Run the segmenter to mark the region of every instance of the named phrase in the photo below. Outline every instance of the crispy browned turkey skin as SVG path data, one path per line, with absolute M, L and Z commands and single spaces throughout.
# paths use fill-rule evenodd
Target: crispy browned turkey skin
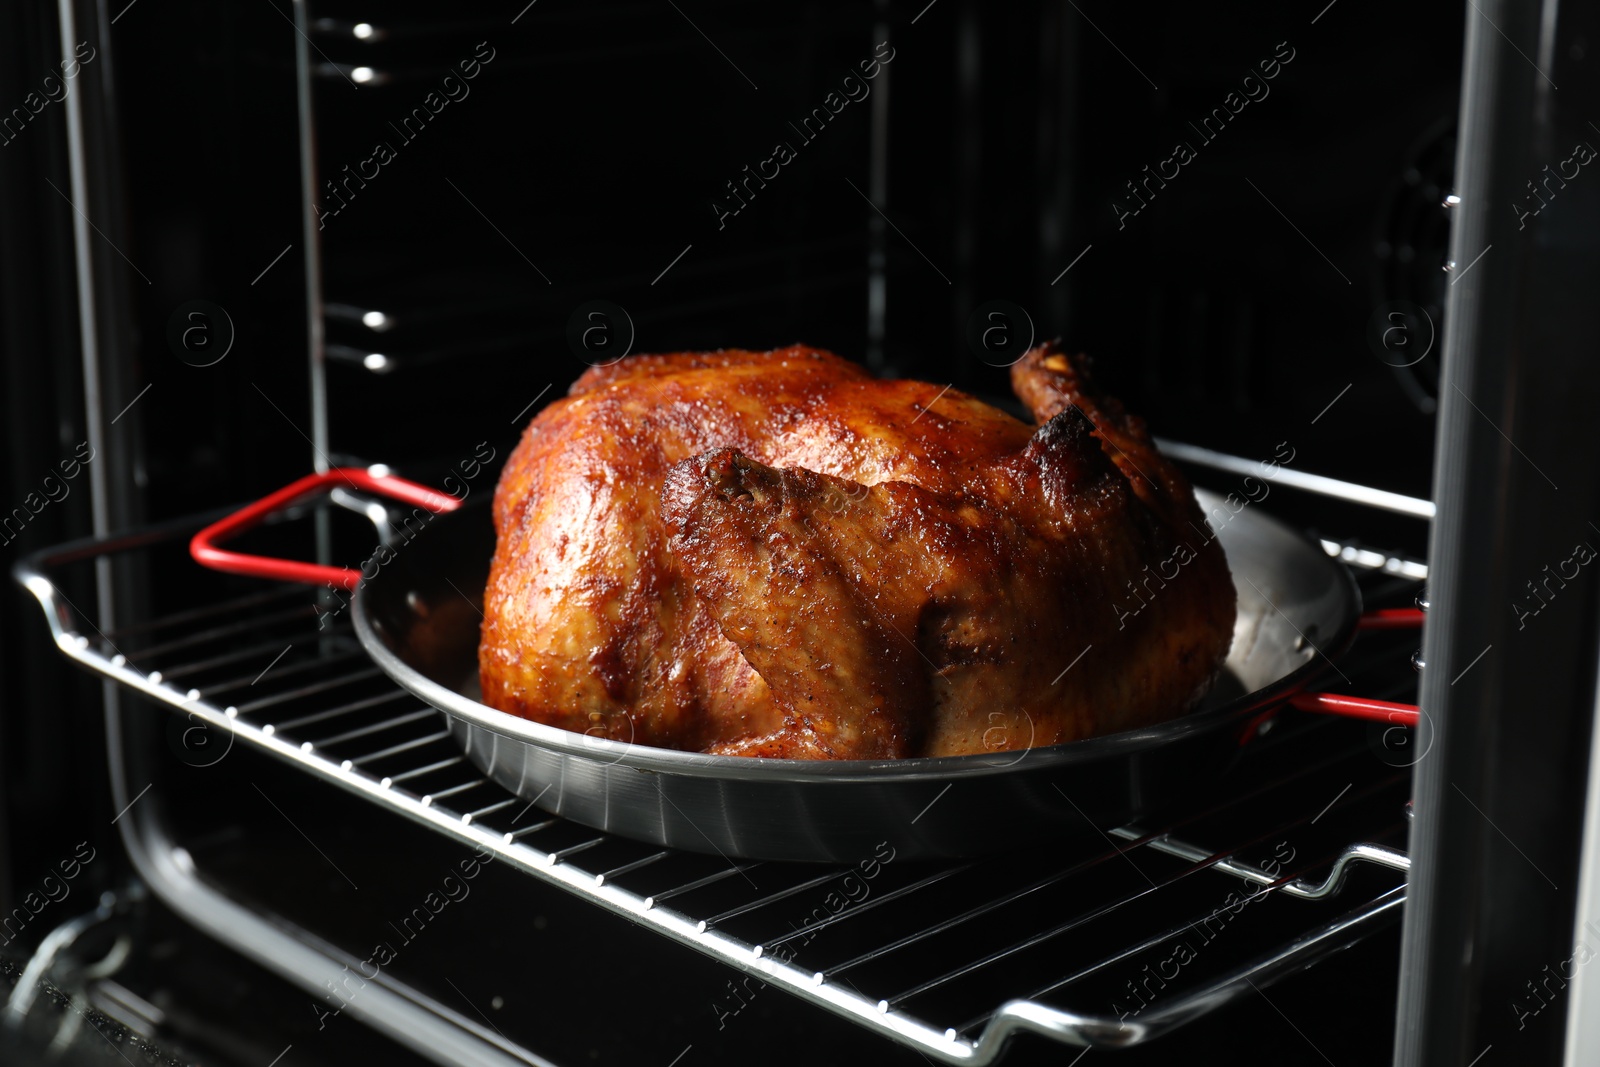
M 1013 388 L 1039 421 L 1033 427 L 958 391 L 911 380 L 879 380 L 835 355 L 807 348 L 640 356 L 588 372 L 533 420 L 503 473 L 493 504 L 498 540 L 487 589 L 479 659 L 484 700 L 492 707 L 569 730 L 651 745 L 745 756 L 872 759 L 987 752 L 1067 741 L 1170 719 L 1191 707 L 1213 679 L 1230 645 L 1236 602 L 1226 563 L 1184 479 L 1154 448 L 1142 422 L 1090 386 L 1085 360 L 1047 346 L 1031 351 L 1012 369 Z

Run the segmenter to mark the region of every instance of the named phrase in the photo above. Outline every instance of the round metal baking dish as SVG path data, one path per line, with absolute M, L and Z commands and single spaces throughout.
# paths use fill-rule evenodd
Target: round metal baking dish
M 495 781 L 549 811 L 594 828 L 671 847 L 757 860 L 851 861 L 868 856 L 884 841 L 906 858 L 975 854 L 1025 843 L 1097 834 L 1143 811 L 1196 792 L 1223 772 L 1250 732 L 1254 717 L 1303 686 L 1349 643 L 1360 613 L 1360 594 L 1346 569 L 1293 529 L 1248 505 L 1219 530 L 1240 601 L 1232 647 L 1219 682 L 1196 711 L 1167 723 L 1066 744 L 977 755 L 881 761 L 800 761 L 718 756 L 631 744 L 568 732 L 489 708 L 477 700 L 479 619 L 494 535 L 487 506 L 475 503 L 431 521 L 427 530 L 362 585 L 354 600 L 355 632 L 376 663 L 406 688 L 439 709 L 469 760 Z M 1201 491 L 1200 502 L 1208 513 L 1221 499 Z

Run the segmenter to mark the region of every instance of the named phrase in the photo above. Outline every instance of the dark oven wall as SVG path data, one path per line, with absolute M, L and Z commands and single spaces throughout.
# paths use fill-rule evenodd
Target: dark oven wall
M 1003 339 L 1059 337 L 1098 356 L 1101 377 L 1163 435 L 1265 458 L 1288 436 L 1308 468 L 1426 496 L 1437 351 L 1402 369 L 1438 335 L 1459 50 L 1459 14 L 1438 4 L 1397 12 L 1350 0 L 1291 13 L 1269 5 L 1105 9 L 1069 4 L 666 4 L 388 5 L 130 8 L 109 27 L 109 96 L 90 110 L 90 163 L 114 175 L 107 204 L 88 205 L 123 293 L 104 406 L 118 457 L 114 519 L 159 518 L 255 494 L 322 460 L 416 464 L 468 456 L 483 437 L 508 444 L 529 414 L 592 363 L 631 351 L 810 343 L 879 368 L 1003 396 L 1006 357 L 983 347 L 994 302 L 1005 302 Z M 303 229 L 295 70 L 302 18 L 315 129 L 315 222 Z M 325 320 L 328 429 L 324 440 L 306 367 L 308 252 Z M 32 195 L 60 230 L 72 209 L 42 185 Z M 70 365 L 73 332 L 58 321 L 58 352 Z M 66 181 L 59 129 L 50 166 Z
M 400 464 L 467 456 L 481 438 L 509 445 L 527 417 L 586 367 L 621 352 L 805 343 L 832 348 L 889 374 L 918 376 L 997 396 L 1008 393 L 1002 341 L 1055 336 L 1097 355 L 1104 380 L 1166 436 L 1266 458 L 1287 438 L 1306 469 L 1427 496 L 1441 310 L 1460 47 L 1459 14 L 1441 3 L 1395 13 L 1352 1 L 1290 13 L 1276 6 L 1084 8 L 1069 4 L 781 5 L 539 4 L 438 9 L 342 2 L 312 6 L 319 238 L 324 256 L 331 455 Z
M 532 411 L 594 362 L 632 351 L 815 344 L 897 373 L 1003 396 L 1006 363 L 981 338 L 1059 337 L 1098 356 L 1101 377 L 1162 434 L 1266 459 L 1288 437 L 1304 468 L 1426 495 L 1437 351 L 1402 369 L 1437 330 L 1459 50 L 1459 13 L 1442 5 L 1388 12 L 1355 0 L 1291 14 L 1269 5 L 1092 9 L 1066 3 L 776 6 L 585 3 L 383 5 L 341 0 L 295 6 L 159 5 L 116 15 L 106 127 L 90 129 L 95 158 L 117 176 L 112 217 L 125 298 L 119 374 L 104 403 L 110 414 L 153 386 L 114 428 L 128 517 L 171 515 L 265 490 L 317 462 L 383 462 L 432 478 L 487 438 L 501 455 Z M 309 55 L 317 189 L 314 225 L 302 228 L 294 50 Z M 307 366 L 306 284 L 319 282 L 325 328 L 327 437 L 318 428 Z M 1005 330 L 984 332 L 1000 300 Z
M 94 497 L 101 489 L 100 532 L 238 501 L 307 469 L 308 445 L 261 398 L 270 395 L 302 426 L 307 404 L 303 271 L 292 254 L 263 276 L 262 270 L 294 235 L 300 214 L 296 191 L 293 29 L 271 6 L 145 5 L 98 15 L 116 23 L 104 32 L 91 5 L 66 5 L 76 23 L 64 41 L 62 5 L 32 0 L 0 13 L 0 141 L 0 419 L 5 445 L 0 480 L 0 558 L 7 570 L 0 606 L 0 915 L 27 905 L 28 922 L 0 931 L 0 952 L 25 954 L 50 929 L 92 907 L 97 892 L 124 879 L 107 773 L 100 684 L 69 665 L 52 645 L 36 601 L 8 577 L 11 566 L 30 552 L 96 533 Z M 141 578 L 139 588 L 154 604 L 192 578 L 177 572 Z M 70 110 L 79 109 L 88 191 L 73 182 Z M 81 277 L 74 226 L 87 220 L 86 250 L 101 266 Z M 65 587 L 64 594 L 93 615 L 96 589 L 87 581 Z M 94 858 L 62 892 L 62 865 L 92 850 Z M 87 360 L 82 339 L 86 325 L 100 343 Z M 196 300 L 206 309 L 198 321 L 187 316 Z

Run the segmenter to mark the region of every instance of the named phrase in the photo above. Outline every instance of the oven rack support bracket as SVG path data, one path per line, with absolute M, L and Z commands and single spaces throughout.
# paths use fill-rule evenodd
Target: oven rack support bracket
M 375 778 L 348 760 L 336 761 L 266 724 L 257 724 L 164 679 L 159 671 L 143 672 L 118 653 L 109 655 L 87 636 L 99 630 L 69 602 L 50 575 L 58 567 L 143 548 L 192 533 L 199 522 L 178 522 L 119 537 L 79 542 L 30 556 L 14 567 L 15 578 L 40 602 L 58 649 L 90 671 L 215 728 L 231 737 L 469 846 L 482 850 L 539 879 L 904 1045 L 937 1062 L 978 1067 L 996 1062 L 1013 1036 L 1028 1032 L 1079 1048 L 1129 1047 L 1172 1030 L 1242 993 L 1301 970 L 1346 947 L 1378 925 L 1397 919 L 1405 901 L 1403 884 L 1223 974 L 1208 983 L 1128 1022 L 1105 1014 L 1080 1014 L 1031 1000 L 1012 1000 L 998 1006 L 975 1040 L 934 1026 L 815 972 L 798 968 L 751 944 L 622 887 L 564 857 L 563 850 L 546 851 L 517 840 L 518 834 L 492 830 L 471 812 L 453 812 L 428 794 L 418 795 L 387 778 Z M 1404 852 L 1376 844 L 1355 843 L 1342 850 L 1321 882 L 1273 880 L 1259 871 L 1164 834 L 1151 837 L 1129 826 L 1112 831 L 1126 842 L 1144 838 L 1144 847 L 1189 861 L 1209 860 L 1211 868 L 1289 897 L 1318 901 L 1338 894 L 1352 865 L 1368 864 L 1406 872 L 1411 861 Z M 1378 556 L 1377 570 L 1399 571 L 1387 557 Z M 1345 546 L 1324 542 L 1331 555 L 1343 554 Z

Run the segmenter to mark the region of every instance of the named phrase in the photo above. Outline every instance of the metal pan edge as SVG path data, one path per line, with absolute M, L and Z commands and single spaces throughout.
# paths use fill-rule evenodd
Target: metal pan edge
M 1360 593 L 1349 571 L 1296 531 L 1254 507 L 1239 513 L 1220 533 L 1232 565 L 1241 535 L 1266 530 L 1283 542 L 1295 544 L 1298 560 L 1278 559 L 1275 564 L 1323 570 L 1331 594 L 1343 600 L 1334 610 L 1336 625 L 1320 632 L 1301 664 L 1271 682 L 1224 703 L 1148 727 L 1051 746 L 995 753 L 879 761 L 810 761 L 721 756 L 587 737 L 489 708 L 412 666 L 394 647 L 396 637 L 376 621 L 371 600 L 394 595 L 394 584 L 405 572 L 382 571 L 354 596 L 354 627 L 361 644 L 377 665 L 400 685 L 444 713 L 509 739 L 553 752 L 646 772 L 765 782 L 838 782 L 941 781 L 1006 773 L 1019 763 L 1017 752 L 1025 752 L 1030 765 L 1062 767 L 1126 755 L 1194 734 L 1224 727 L 1301 689 L 1350 644 L 1360 612 Z M 440 518 L 439 523 L 489 522 L 482 508 L 473 507 Z M 405 552 L 424 555 L 443 539 L 420 537 Z M 1202 490 L 1197 493 L 1203 508 L 1220 503 L 1220 497 Z M 411 559 L 409 570 L 428 567 L 428 560 Z

